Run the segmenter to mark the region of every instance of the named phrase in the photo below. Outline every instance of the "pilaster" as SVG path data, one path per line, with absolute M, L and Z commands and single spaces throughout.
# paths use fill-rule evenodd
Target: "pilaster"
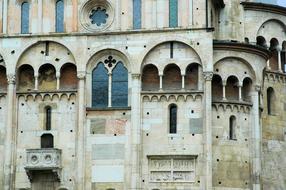
M 77 185 L 76 189 L 80 190 L 84 190 L 85 188 L 85 137 L 85 116 L 86 112 L 85 99 L 85 79 L 86 75 L 85 72 L 79 72 L 77 76 L 78 78 L 78 93 L 77 91 L 78 97 L 77 95 L 78 103 L 78 123 L 77 134 L 76 147 L 77 167 Z
M 260 86 L 256 86 L 254 91 L 252 93 L 252 100 L 253 104 L 252 115 L 252 122 L 253 120 L 252 129 L 252 146 L 251 146 L 253 150 L 252 155 L 252 166 L 253 164 L 252 173 L 252 178 L 253 190 L 260 190 L 261 188 L 261 128 L 260 123 L 259 104 L 259 92 L 261 91 L 261 87 Z
M 140 128 L 141 123 L 140 116 L 141 104 L 141 100 L 140 93 L 141 89 L 140 74 L 132 74 L 132 85 L 131 106 L 132 104 L 131 111 L 131 181 L 130 179 L 131 185 L 131 190 L 136 190 L 141 189 L 140 167 L 140 163 L 141 141 L 141 126 Z
M 204 152 L 206 163 L 206 168 L 205 166 L 206 171 L 205 188 L 207 190 L 212 190 L 212 96 L 212 82 L 213 72 L 208 71 L 210 72 L 204 72 L 205 85 L 204 96 L 205 109 L 204 118 L 204 127 L 205 145 Z
M 13 74 L 8 74 L 7 77 L 8 84 L 7 95 L 7 121 L 5 139 L 5 145 L 4 166 L 4 190 L 7 190 L 14 189 L 13 176 L 14 165 L 13 162 L 13 153 L 14 147 L 13 145 L 15 141 L 14 140 L 15 129 L 13 125 L 14 116 L 15 94 L 15 75 Z

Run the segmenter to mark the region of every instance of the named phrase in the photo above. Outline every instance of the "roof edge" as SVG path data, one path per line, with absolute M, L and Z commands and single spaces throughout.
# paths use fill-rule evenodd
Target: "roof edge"
M 269 4 L 254 2 L 241 2 L 241 3 L 243 6 L 245 10 L 261 11 L 265 12 L 269 12 L 286 16 L 286 7 L 284 7 L 277 5 Z
M 260 56 L 267 60 L 271 57 L 271 52 L 267 49 L 261 46 L 245 43 L 230 41 L 218 40 L 214 40 L 213 43 L 214 50 L 227 50 L 243 52 L 255 54 Z

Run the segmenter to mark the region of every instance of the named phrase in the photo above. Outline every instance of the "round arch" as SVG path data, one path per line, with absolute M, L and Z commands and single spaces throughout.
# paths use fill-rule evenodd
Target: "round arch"
M 175 39 L 171 37 L 166 37 L 163 39 L 157 40 L 153 40 L 148 47 L 147 46 L 144 52 L 143 51 L 140 58 L 139 59 L 139 63 L 141 63 L 140 69 L 140 73 L 142 73 L 143 66 L 149 63 L 145 63 L 145 62 L 147 58 L 150 54 L 153 51 L 158 47 L 161 45 L 173 42 L 173 43 L 177 43 L 182 44 L 189 48 L 196 56 L 197 60 L 192 60 L 192 62 L 196 62 L 201 65 L 202 65 L 202 60 L 198 53 L 198 51 L 193 47 L 189 45 L 189 39 L 187 39 L 180 37 L 176 37 L 176 39 Z M 190 63 L 189 61 L 187 65 Z
M 236 57 L 230 56 L 229 57 L 225 57 L 217 61 L 214 65 L 214 69 L 218 75 L 219 73 L 220 75 L 221 76 L 223 81 L 227 81 L 225 80 L 229 77 L 227 76 L 233 75 L 237 77 L 238 79 L 243 78 L 246 76 L 249 76 L 255 83 L 257 76 L 255 71 L 249 62 L 244 59 L 240 57 Z M 232 73 L 228 73 L 228 72 L 223 75 L 222 71 L 220 70 L 225 62 L 232 61 L 234 61 L 232 60 L 238 61 L 247 67 L 250 72 L 250 73 L 245 74 L 245 72 L 239 73 L 238 73 L 236 69 L 236 71 Z M 220 66 L 220 68 L 217 67 Z

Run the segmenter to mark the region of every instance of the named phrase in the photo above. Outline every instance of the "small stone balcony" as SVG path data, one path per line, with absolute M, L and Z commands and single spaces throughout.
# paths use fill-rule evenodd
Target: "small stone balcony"
M 54 173 L 56 180 L 60 181 L 61 161 L 61 151 L 60 149 L 50 148 L 43 148 L 39 149 L 27 149 L 26 152 L 27 153 L 25 169 L 30 181 L 32 181 L 33 177 L 33 173 L 36 171 L 50 171 Z

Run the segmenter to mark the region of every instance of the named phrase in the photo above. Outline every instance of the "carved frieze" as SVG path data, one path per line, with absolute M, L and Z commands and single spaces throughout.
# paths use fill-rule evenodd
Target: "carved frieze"
M 161 156 L 159 157 L 149 158 L 149 176 L 150 182 L 194 182 L 195 178 L 195 158 L 193 157 L 169 157 Z

